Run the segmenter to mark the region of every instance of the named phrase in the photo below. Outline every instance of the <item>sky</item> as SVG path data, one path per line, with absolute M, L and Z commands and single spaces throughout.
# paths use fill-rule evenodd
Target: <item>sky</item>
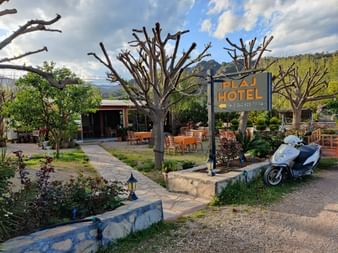
M 45 60 L 56 62 L 58 66 L 66 66 L 85 80 L 103 84 L 106 71 L 104 67 L 93 58 L 87 55 L 88 51 L 100 53 L 98 42 L 104 42 L 113 61 L 114 67 L 125 77 L 129 77 L 128 73 L 116 59 L 116 55 L 123 49 L 128 49 L 132 29 L 144 26 L 150 29 L 159 21 L 165 32 L 175 33 L 179 30 L 189 29 L 190 33 L 183 35 L 180 52 L 189 47 L 193 41 L 198 45 L 193 55 L 197 55 L 207 43 L 212 42 L 210 59 L 214 59 L 219 62 L 229 62 L 230 60 L 223 48 L 229 46 L 225 40 L 226 36 L 236 43 L 241 37 L 246 42 L 255 37 L 259 43 L 265 35 L 274 37 L 270 47 L 271 51 L 265 56 L 285 56 L 308 53 L 325 52 L 330 52 L 338 50 L 338 0 L 208 0 L 79 0 L 11 0 L 1 5 L 1 9 L 14 8 L 18 9 L 18 14 L 0 17 L 0 39 L 4 39 L 13 31 L 28 20 L 37 18 L 49 19 L 55 17 L 56 12 L 62 16 L 61 20 L 54 24 L 52 28 L 61 29 L 63 33 L 37 32 L 26 34 L 16 39 L 7 47 L 0 51 L 0 58 L 17 55 L 47 46 L 48 51 L 19 60 L 14 63 L 38 66 Z M 20 75 L 11 71 L 0 71 L 0 75 Z M 173 47 L 167 47 L 169 52 Z

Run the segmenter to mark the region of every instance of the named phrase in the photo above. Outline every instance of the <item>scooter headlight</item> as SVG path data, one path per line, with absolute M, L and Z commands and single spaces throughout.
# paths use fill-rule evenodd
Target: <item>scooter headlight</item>
M 275 160 L 278 161 L 283 160 L 285 158 L 285 154 L 283 153 L 277 153 L 275 156 Z

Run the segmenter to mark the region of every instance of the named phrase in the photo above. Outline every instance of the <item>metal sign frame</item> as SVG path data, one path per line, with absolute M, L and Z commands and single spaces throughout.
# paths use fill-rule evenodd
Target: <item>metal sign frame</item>
M 208 96 L 208 115 L 209 137 L 209 158 L 212 162 L 212 170 L 210 176 L 215 176 L 214 170 L 216 169 L 216 157 L 215 126 L 215 84 L 224 82 L 225 80 L 230 78 L 236 80 L 241 80 L 249 76 L 249 75 L 264 71 L 264 69 L 254 69 L 256 70 L 251 70 L 239 72 L 232 73 L 223 75 L 215 76 L 212 70 L 208 70 L 207 74 L 208 80 L 208 90 L 207 88 Z M 268 73 L 267 78 L 268 85 L 267 90 L 267 103 L 266 110 L 271 110 L 272 104 L 272 89 L 271 85 L 272 78 L 271 73 Z

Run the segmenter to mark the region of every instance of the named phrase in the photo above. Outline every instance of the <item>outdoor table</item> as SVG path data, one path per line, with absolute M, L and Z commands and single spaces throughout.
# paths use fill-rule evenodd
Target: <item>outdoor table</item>
M 194 145 L 196 146 L 197 144 L 197 138 L 196 138 L 192 136 L 175 136 L 174 139 L 175 143 L 179 145 L 181 145 L 180 146 L 183 153 L 186 149 L 187 151 L 187 146 Z
M 140 141 L 144 141 L 146 139 L 151 139 L 152 137 L 152 132 L 148 132 L 144 131 L 145 132 L 134 132 L 134 137 L 140 140 Z

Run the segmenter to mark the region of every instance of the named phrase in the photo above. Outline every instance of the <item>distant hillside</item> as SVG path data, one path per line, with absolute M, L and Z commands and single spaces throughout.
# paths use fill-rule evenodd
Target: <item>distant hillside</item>
M 329 82 L 334 83 L 338 82 L 338 51 L 332 53 L 322 53 L 299 55 L 287 57 L 268 57 L 264 58 L 262 62 L 262 66 L 267 66 L 273 59 L 278 61 L 271 67 L 269 69 L 273 74 L 277 73 L 279 65 L 287 66 L 295 62 L 299 68 L 301 73 L 306 71 L 310 66 L 314 68 L 316 65 L 325 66 L 327 67 L 329 72 L 327 76 Z M 188 70 L 190 72 L 198 73 L 199 75 L 206 76 L 209 69 L 217 74 L 226 73 L 232 73 L 237 71 L 233 63 L 220 63 L 214 60 L 209 60 L 207 61 L 203 61 L 197 64 L 193 67 Z M 94 85 L 99 88 L 102 94 L 103 98 L 116 98 L 125 97 L 126 95 L 121 86 L 117 85 Z
M 322 53 L 299 55 L 287 57 L 269 57 L 263 58 L 262 66 L 267 66 L 272 61 L 277 60 L 277 62 L 268 70 L 274 72 L 272 73 L 277 73 L 278 67 L 279 65 L 288 66 L 294 62 L 300 69 L 304 71 L 308 69 L 308 67 L 314 67 L 318 65 L 327 67 L 329 72 L 327 77 L 331 81 L 338 80 L 338 51 L 332 53 Z M 232 73 L 237 71 L 233 63 L 219 63 L 213 59 L 208 61 L 203 61 L 199 63 L 194 67 L 190 70 L 196 73 L 201 73 L 201 75 L 206 75 L 208 69 L 212 69 L 216 74 L 227 73 Z
M 321 66 L 327 68 L 328 72 L 327 77 L 328 81 L 338 81 L 338 51 L 332 53 L 321 53 L 311 54 L 299 55 L 287 57 L 272 57 L 264 58 L 263 65 L 267 65 L 274 60 L 278 60 L 275 64 L 268 69 L 274 74 L 278 72 L 279 65 L 288 66 L 294 63 L 298 66 L 300 73 L 305 73 L 309 67 L 314 68 L 317 66 Z

